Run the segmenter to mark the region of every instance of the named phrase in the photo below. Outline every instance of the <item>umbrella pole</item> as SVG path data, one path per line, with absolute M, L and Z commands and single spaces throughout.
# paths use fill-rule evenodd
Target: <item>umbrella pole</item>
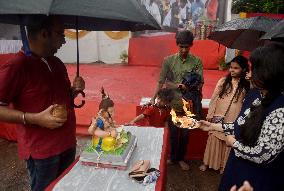
M 76 76 L 79 77 L 79 49 L 78 34 L 78 18 L 76 15 L 76 38 L 77 52 L 77 67 Z
M 77 66 L 76 77 L 79 77 L 79 48 L 78 33 L 78 18 L 76 15 L 76 36 L 77 52 Z M 76 108 L 80 108 L 84 106 L 85 102 L 85 100 L 82 100 L 81 104 L 77 105 L 74 103 L 74 99 L 73 101 L 73 106 Z M 81 90 L 76 90 L 77 92 L 77 94 L 81 94 L 83 98 L 84 96 L 85 98 L 85 93 Z

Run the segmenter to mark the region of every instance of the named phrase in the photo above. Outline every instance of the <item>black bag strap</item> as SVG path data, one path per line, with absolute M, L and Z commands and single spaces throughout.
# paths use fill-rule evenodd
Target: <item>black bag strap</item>
M 224 115 L 224 119 L 225 117 L 228 113 L 234 99 L 236 95 L 238 87 L 237 87 L 235 91 L 231 100 L 230 99 L 230 103 Z

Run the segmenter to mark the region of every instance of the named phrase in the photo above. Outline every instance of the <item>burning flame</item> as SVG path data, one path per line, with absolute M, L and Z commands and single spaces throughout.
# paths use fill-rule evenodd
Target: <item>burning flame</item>
M 171 114 L 173 123 L 177 124 L 181 124 L 179 126 L 182 128 L 188 128 L 192 129 L 196 127 L 193 126 L 195 126 L 196 120 L 191 117 L 195 116 L 195 115 L 191 113 L 191 106 L 190 102 L 188 102 L 183 99 L 182 98 L 183 104 L 183 109 L 185 113 L 185 116 L 180 116 L 182 117 L 177 116 L 175 111 L 172 108 L 170 114 Z

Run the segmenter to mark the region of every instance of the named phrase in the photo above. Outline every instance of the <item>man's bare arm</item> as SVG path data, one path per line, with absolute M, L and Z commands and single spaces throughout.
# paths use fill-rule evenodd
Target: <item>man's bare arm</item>
M 43 127 L 52 129 L 57 128 L 63 125 L 67 119 L 63 119 L 51 116 L 51 111 L 55 105 L 51 105 L 46 109 L 38 113 L 28 113 L 21 111 L 9 108 L 5 106 L 0 106 L 0 121 L 2 121 L 10 123 L 24 124 L 24 125 L 28 124 L 33 125 L 37 125 Z

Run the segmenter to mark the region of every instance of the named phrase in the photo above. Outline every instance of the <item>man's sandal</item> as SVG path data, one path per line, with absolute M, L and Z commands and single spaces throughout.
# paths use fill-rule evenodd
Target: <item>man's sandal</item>
M 148 169 L 146 172 L 142 172 L 142 171 L 134 173 L 133 171 L 133 173 L 129 173 L 129 177 L 133 179 L 134 180 L 139 183 L 143 183 L 143 182 L 145 178 L 146 177 L 150 175 L 154 172 L 157 172 L 155 173 L 159 175 L 158 176 L 160 175 L 160 171 L 154 168 L 152 168 Z

